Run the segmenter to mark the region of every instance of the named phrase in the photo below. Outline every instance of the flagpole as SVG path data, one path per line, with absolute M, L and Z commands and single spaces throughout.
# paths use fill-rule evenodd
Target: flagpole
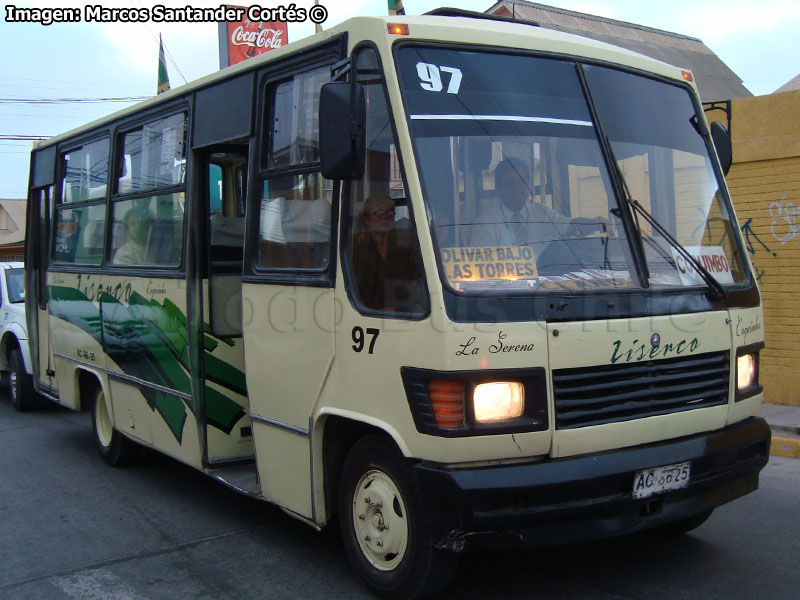
M 167 70 L 165 54 L 162 37 L 159 32 L 159 49 L 158 72 L 157 91 L 157 95 L 167 91 L 170 89 L 170 84 Z
M 399 15 L 405 15 L 405 11 L 402 0 L 387 0 L 388 6 L 388 12 L 390 16 Z

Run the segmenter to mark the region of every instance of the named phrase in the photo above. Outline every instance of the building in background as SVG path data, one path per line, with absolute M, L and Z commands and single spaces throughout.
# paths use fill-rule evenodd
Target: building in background
M 24 261 L 25 227 L 26 200 L 22 199 L 0 199 L 0 262 Z
M 775 93 L 800 90 L 800 74 L 799 74 L 776 90 Z
M 693 72 L 703 103 L 723 101 L 753 96 L 745 87 L 740 78 L 709 48 L 699 39 L 679 34 L 625 22 L 521 0 L 502 0 L 487 10 L 486 13 L 536 22 L 542 27 L 582 36 L 622 47 Z

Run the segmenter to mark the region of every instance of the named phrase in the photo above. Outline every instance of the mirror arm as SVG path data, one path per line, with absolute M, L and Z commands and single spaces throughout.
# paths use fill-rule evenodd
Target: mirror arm
M 352 66 L 352 58 L 348 57 L 332 65 L 331 66 L 331 82 L 340 81 L 344 80 L 351 70 Z

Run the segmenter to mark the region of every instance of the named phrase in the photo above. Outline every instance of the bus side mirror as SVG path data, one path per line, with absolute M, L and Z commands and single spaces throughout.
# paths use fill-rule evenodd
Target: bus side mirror
M 726 127 L 719 122 L 713 121 L 710 127 L 712 139 L 724 174 L 727 175 L 730 169 L 732 162 L 732 147 L 730 135 Z
M 328 179 L 349 180 L 361 178 L 365 170 L 366 136 L 365 130 L 366 108 L 364 89 L 361 84 L 350 82 L 333 82 L 322 85 L 319 108 L 320 150 L 321 174 Z

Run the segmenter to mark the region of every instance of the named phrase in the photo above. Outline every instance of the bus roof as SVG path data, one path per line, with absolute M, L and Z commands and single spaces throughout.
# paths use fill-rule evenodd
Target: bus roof
M 194 91 L 264 66 L 283 57 L 326 42 L 347 33 L 349 50 L 357 43 L 366 39 L 385 42 L 383 48 L 390 48 L 394 42 L 402 40 L 452 43 L 508 49 L 530 50 L 591 59 L 620 65 L 680 80 L 682 71 L 678 68 L 623 48 L 588 38 L 534 26 L 530 23 L 520 23 L 455 16 L 394 16 L 377 17 L 354 17 L 327 30 L 307 37 L 248 60 L 207 75 L 58 135 L 35 143 L 34 151 L 83 134 L 121 118 L 181 97 Z M 388 33 L 388 23 L 408 24 L 409 36 Z

